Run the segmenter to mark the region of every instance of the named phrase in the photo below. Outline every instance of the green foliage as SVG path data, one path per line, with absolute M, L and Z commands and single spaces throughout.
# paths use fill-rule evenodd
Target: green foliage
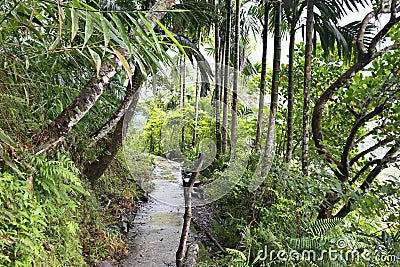
M 78 171 L 69 158 L 60 154 L 57 160 L 46 160 L 42 158 L 33 159 L 30 166 L 35 172 L 29 171 L 23 174 L 26 179 L 9 172 L 2 172 L 0 182 L 1 194 L 1 225 L 0 229 L 2 253 L 0 260 L 0 265 L 13 266 L 27 266 L 31 264 L 38 266 L 64 266 L 68 264 L 72 266 L 81 266 L 84 262 L 81 251 L 81 246 L 79 238 L 80 232 L 79 224 L 80 214 L 74 209 L 80 204 L 76 199 L 80 196 L 88 194 L 77 177 Z
M 9 173 L 1 173 L 0 178 L 0 203 L 1 207 L 0 218 L 0 246 L 2 252 L 0 256 L 0 265 L 5 266 L 28 266 L 38 259 L 44 258 L 44 250 L 42 242 L 45 238 L 45 227 L 47 224 L 45 220 L 46 214 L 41 205 L 36 200 L 33 193 L 30 189 L 29 183 Z
M 257 253 L 267 245 L 268 251 L 282 249 L 286 251 L 312 249 L 319 253 L 330 248 L 337 249 L 342 253 L 374 251 L 381 246 L 386 254 L 395 255 L 399 253 L 397 240 L 398 234 L 398 184 L 396 164 L 388 164 L 389 169 L 382 173 L 362 197 L 359 191 L 360 182 L 341 182 L 333 171 L 338 171 L 336 166 L 325 161 L 317 154 L 312 142 L 310 144 L 310 176 L 303 176 L 300 165 L 301 151 L 302 114 L 301 110 L 303 100 L 301 94 L 295 94 L 294 151 L 290 174 L 284 161 L 286 141 L 286 93 L 283 89 L 277 116 L 277 129 L 275 157 L 270 173 L 260 189 L 253 193 L 248 192 L 247 187 L 258 161 L 259 155 L 251 155 L 246 172 L 237 186 L 216 204 L 218 211 L 214 233 L 221 240 L 226 240 L 225 245 L 233 249 L 230 256 L 220 258 L 217 262 L 225 266 L 251 266 L 252 261 L 257 260 L 256 266 L 368 266 L 368 263 L 359 258 L 351 262 L 337 261 L 280 261 L 276 256 L 261 263 Z M 372 145 L 388 138 L 388 145 L 381 145 L 386 152 L 393 144 L 398 127 L 390 124 L 399 122 L 396 114 L 398 102 L 398 63 L 395 59 L 396 51 L 373 61 L 371 69 L 356 75 L 342 87 L 327 105 L 323 115 L 323 125 L 324 143 L 336 158 L 340 159 L 343 147 L 358 117 L 371 111 L 377 106 L 385 102 L 385 107 L 383 113 L 375 117 L 361 127 L 355 140 L 368 133 L 371 138 L 361 145 L 355 145 L 348 157 L 353 158 L 362 151 Z M 313 60 L 313 74 L 312 101 L 316 101 L 321 93 L 346 70 L 346 63 L 331 55 L 326 58 L 318 44 Z M 336 196 L 341 200 L 338 204 L 339 208 L 351 198 L 355 202 L 352 206 L 355 211 L 344 219 L 315 220 L 320 209 L 327 201 L 327 196 Z M 302 43 L 296 47 L 294 86 L 295 92 L 301 92 L 302 86 L 304 57 Z M 369 161 L 382 157 L 384 153 L 382 148 L 356 158 L 350 173 L 350 180 Z M 246 123 L 248 138 L 254 137 L 256 119 L 250 114 L 242 119 Z M 287 88 L 287 71 L 281 71 L 281 87 Z M 389 262 L 371 261 L 377 266 L 390 266 Z M 255 78 L 251 87 L 257 89 L 259 81 Z M 362 181 L 370 173 L 367 171 L 358 178 Z M 374 125 L 379 127 L 376 131 L 369 133 Z M 242 237 L 239 242 L 237 237 L 241 232 Z M 332 209 L 332 216 L 338 210 Z M 390 238 L 384 239 L 387 232 Z M 339 245 L 343 240 L 345 247 Z M 211 179 L 218 177 L 216 173 Z M 365 107 L 368 100 L 370 105 Z

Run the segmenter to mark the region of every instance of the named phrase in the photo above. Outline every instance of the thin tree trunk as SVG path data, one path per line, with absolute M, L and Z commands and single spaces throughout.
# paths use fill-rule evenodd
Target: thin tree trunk
M 266 78 L 267 56 L 268 31 L 268 17 L 270 9 L 269 3 L 265 3 L 264 12 L 264 18 L 263 37 L 262 60 L 261 65 L 262 63 L 261 75 L 260 86 L 259 103 L 258 112 L 257 127 L 255 143 L 255 148 L 258 153 L 260 149 L 260 144 L 262 133 L 263 116 L 264 110 L 264 100 L 265 94 Z
M 293 130 L 294 98 L 294 94 L 293 90 L 294 82 L 294 76 L 293 72 L 294 68 L 294 55 L 295 33 L 295 29 L 296 23 L 292 22 L 290 33 L 289 48 L 289 55 L 288 78 L 288 91 L 287 126 L 287 132 L 286 155 L 285 159 L 287 164 L 287 169 L 289 173 L 290 169 L 290 166 L 292 158 L 293 148 Z
M 234 53 L 233 57 L 234 63 L 234 73 L 233 77 L 232 98 L 232 109 L 231 114 L 232 118 L 231 125 L 231 152 L 233 157 L 235 157 L 236 153 L 237 126 L 238 120 L 237 112 L 238 110 L 238 98 L 239 76 L 239 49 L 240 23 L 240 19 L 239 15 L 240 9 L 240 0 L 235 0 L 235 25 L 234 48 Z
M 200 89 L 201 83 L 199 82 L 200 78 L 200 70 L 198 65 L 197 64 L 196 73 L 195 93 L 195 104 L 194 102 L 195 108 L 195 119 L 193 133 L 192 142 L 192 146 L 193 148 L 196 146 L 197 134 L 198 113 L 199 109 L 199 105 Z M 198 48 L 200 48 L 201 40 L 201 32 L 199 32 L 198 44 Z
M 248 42 L 245 38 L 243 41 L 243 46 L 241 51 L 242 51 L 239 67 L 239 71 L 241 72 L 245 69 L 244 68 L 246 65 L 247 56 Z
M 231 17 L 231 0 L 226 0 L 226 23 L 225 42 L 225 46 L 224 75 L 224 79 L 223 102 L 223 114 L 222 137 L 222 153 L 225 154 L 227 153 L 228 139 L 228 127 L 229 129 L 228 120 L 228 109 L 229 97 L 228 92 L 229 88 L 229 73 L 230 51 L 230 39 Z
M 186 105 L 186 70 L 186 59 L 184 54 L 183 56 L 183 63 L 181 67 L 181 108 L 183 108 L 184 109 Z M 181 135 L 182 148 L 185 144 L 185 128 L 183 125 Z
M 222 37 L 221 35 L 220 44 L 220 91 L 219 97 L 221 106 L 222 104 L 223 99 L 223 95 L 224 91 L 223 88 L 225 79 L 225 75 L 224 74 L 225 70 L 224 65 L 225 67 L 225 37 Z M 221 149 L 222 147 L 222 129 L 221 130 Z M 222 112 L 222 105 L 220 111 L 221 110 Z M 226 24 L 226 20 L 224 23 Z M 220 126 L 222 127 L 222 125 Z
M 272 164 L 273 159 L 274 155 L 275 137 L 276 133 L 276 119 L 278 103 L 279 84 L 281 52 L 281 29 L 282 9 L 282 5 L 281 1 L 274 2 L 274 22 L 275 26 L 274 33 L 274 50 L 273 73 L 272 81 L 271 98 L 270 109 L 268 125 L 268 129 L 266 141 L 264 149 L 264 155 L 265 165 L 264 165 L 261 173 L 262 177 L 267 177 Z
M 215 113 L 216 125 L 216 134 L 217 158 L 221 153 L 221 121 L 220 117 L 221 101 L 220 95 L 221 81 L 220 77 L 221 75 L 221 70 L 220 68 L 221 64 L 220 49 L 220 45 L 219 22 L 217 21 L 214 26 L 215 28 L 215 109 L 216 115 Z M 217 0 L 216 3 L 216 9 L 218 5 L 218 4 Z M 218 13 L 218 8 L 217 11 Z
M 200 154 L 197 167 L 195 171 L 192 175 L 189 181 L 189 186 L 184 188 L 185 207 L 184 220 L 178 249 L 176 253 L 176 267 L 182 267 L 184 262 L 184 258 L 186 247 L 187 240 L 189 232 L 192 215 L 192 199 L 191 195 L 193 188 L 193 186 L 200 173 L 200 171 L 204 161 L 204 154 Z
M 313 12 L 314 0 L 307 0 L 307 11 L 306 34 L 306 41 L 304 71 L 304 76 L 303 111 L 303 123 L 302 146 L 302 170 L 304 175 L 308 175 L 309 155 L 309 139 L 310 117 L 310 97 L 311 75 L 311 66 L 313 46 L 313 22 L 314 14 Z

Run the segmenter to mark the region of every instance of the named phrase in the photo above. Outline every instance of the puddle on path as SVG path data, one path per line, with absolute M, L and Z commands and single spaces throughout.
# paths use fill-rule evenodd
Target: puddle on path
M 133 228 L 127 236 L 133 241 L 130 242 L 131 250 L 130 255 L 124 262 L 123 267 L 152 267 L 175 266 L 175 254 L 178 248 L 181 230 L 183 222 L 184 206 L 184 200 L 180 167 L 179 163 L 162 158 L 155 157 L 156 167 L 153 173 L 154 190 L 149 193 L 149 201 L 143 204 L 136 216 Z

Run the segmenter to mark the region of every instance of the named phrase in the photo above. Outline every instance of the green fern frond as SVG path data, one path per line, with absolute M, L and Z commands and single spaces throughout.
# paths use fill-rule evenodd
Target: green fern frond
M 327 218 L 329 219 L 316 220 L 305 226 L 306 232 L 310 234 L 312 236 L 319 236 L 324 235 L 330 230 L 341 223 L 342 222 L 342 218 L 333 218 L 331 219 Z
M 227 248 L 226 249 L 227 253 L 233 256 L 241 258 L 244 262 L 245 260 L 246 262 L 247 258 L 243 252 L 235 249 Z

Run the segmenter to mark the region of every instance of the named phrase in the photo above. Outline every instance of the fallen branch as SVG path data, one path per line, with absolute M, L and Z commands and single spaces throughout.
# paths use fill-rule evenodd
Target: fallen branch
M 228 253 L 226 251 L 226 250 L 219 242 L 211 233 L 211 232 L 206 229 L 202 228 L 194 219 L 193 222 L 195 225 L 199 230 L 201 232 L 205 234 L 209 240 L 213 242 L 218 249 L 224 254 Z

